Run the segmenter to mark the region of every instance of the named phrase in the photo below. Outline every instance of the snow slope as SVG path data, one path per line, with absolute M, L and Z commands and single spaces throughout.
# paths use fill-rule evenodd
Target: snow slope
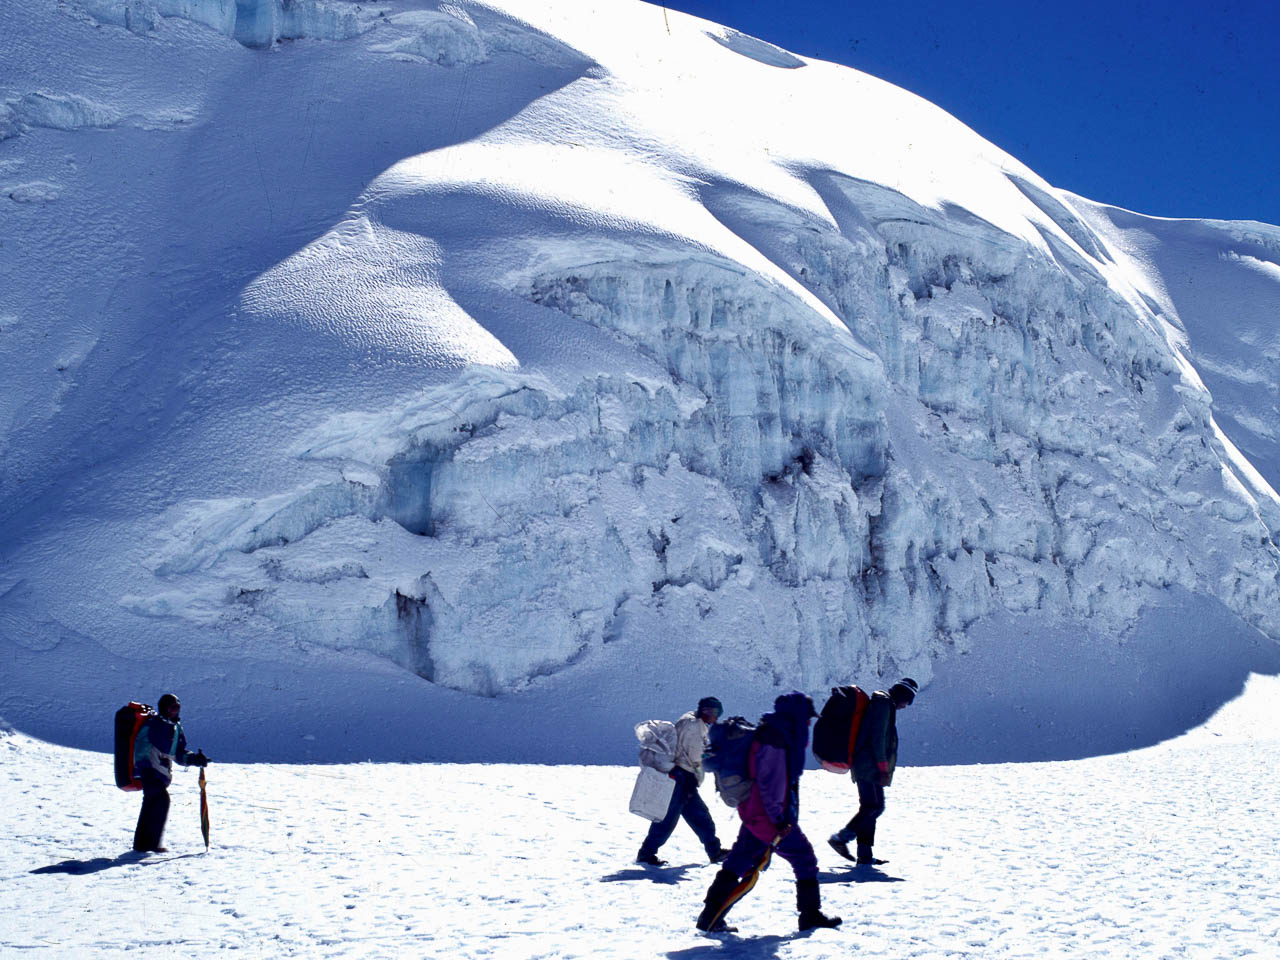
M 854 792 L 846 779 L 811 770 L 804 778 L 802 825 L 818 841 L 823 908 L 845 918 L 841 930 L 796 934 L 792 874 L 778 859 L 731 916 L 741 932 L 723 942 L 698 936 L 692 924 L 713 874 L 691 832 L 682 825 L 662 852 L 672 864 L 656 871 L 631 864 L 644 822 L 625 812 L 635 768 L 519 765 L 211 765 L 210 770 L 211 849 L 202 849 L 194 772 L 177 774 L 166 855 L 139 859 L 127 849 L 138 800 L 109 787 L 109 758 L 16 736 L 0 740 L 0 798 L 10 828 L 0 833 L 0 880 L 8 903 L 0 918 L 0 953 L 41 958 L 126 956 L 187 957 L 234 951 L 241 957 L 662 958 L 842 958 L 850 956 L 1024 960 L 1043 957 L 1220 960 L 1275 957 L 1280 914 L 1274 879 L 1280 872 L 1280 834 L 1274 812 L 1274 770 L 1280 758 L 1274 723 L 1277 680 L 1254 676 L 1244 695 L 1188 736 L 1155 748 L 1074 762 L 903 769 L 895 779 L 876 850 L 891 861 L 881 869 L 850 869 L 820 839 L 848 817 Z M 713 813 L 722 839 L 737 829 L 733 814 L 714 800 Z
M 1041 689 L 1044 711 L 1147 661 L 1197 665 L 1214 701 L 1184 706 L 1173 678 L 1152 689 L 1135 737 L 1146 743 L 1189 728 L 1236 691 L 1248 670 L 1273 671 L 1280 628 L 1274 438 L 1276 227 L 1144 219 L 1066 195 L 932 105 L 876 79 L 643 3 L 348 3 L 337 0 L 41 0 L 4 13 L 14 53 L 0 82 L 0 339 L 0 647 L 0 713 L 27 733 L 101 747 L 101 717 L 119 702 L 181 687 L 236 757 L 617 759 L 635 718 L 680 710 L 708 687 L 766 705 L 776 690 L 913 675 L 938 682 L 937 753 L 1024 759 L 1134 746 L 1068 736 L 969 743 L 941 718 L 970 704 L 974 677 L 994 675 Z M 385 713 L 436 722 L 437 740 L 379 736 Z M 267 703 L 289 735 L 265 744 L 237 722 Z M 609 716 L 562 746 L 554 737 L 596 704 Z M 1175 621 L 1170 647 L 1128 643 Z M 1200 275 L 1245 306 L 1224 312 Z

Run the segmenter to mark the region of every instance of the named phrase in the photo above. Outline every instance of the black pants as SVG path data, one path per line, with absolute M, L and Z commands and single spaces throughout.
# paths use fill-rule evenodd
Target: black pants
M 641 858 L 653 856 L 669 838 L 682 817 L 693 830 L 710 859 L 716 857 L 722 849 L 717 836 L 713 818 L 700 795 L 696 775 L 677 766 L 672 772 L 676 783 L 666 816 L 663 820 L 652 823 L 638 853 Z
M 170 805 L 170 800 L 167 788 L 169 783 L 155 771 L 148 768 L 141 768 L 140 773 L 143 786 L 143 800 L 135 833 L 133 846 L 136 851 L 152 851 L 160 847 Z
M 865 848 L 869 852 L 874 845 L 876 822 L 885 809 L 885 791 L 878 781 L 855 777 L 860 805 L 856 814 L 837 835 L 845 843 L 855 838 L 860 852 Z

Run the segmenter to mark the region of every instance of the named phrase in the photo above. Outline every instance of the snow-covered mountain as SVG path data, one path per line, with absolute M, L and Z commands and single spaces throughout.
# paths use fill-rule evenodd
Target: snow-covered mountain
M 753 713 L 780 690 L 912 675 L 927 683 L 919 755 L 1088 754 L 1184 730 L 1238 690 L 1249 670 L 1280 671 L 1280 401 L 1280 229 L 1262 224 L 1156 220 L 1059 191 L 935 106 L 886 83 L 647 3 L 286 0 L 36 0 L 4 14 L 13 52 L 0 79 L 0 526 L 1 713 L 22 730 L 80 745 L 102 745 L 107 707 L 174 686 L 238 756 L 619 758 L 634 720 L 678 710 L 708 688 L 727 692 L 731 712 Z M 1047 730 L 1003 751 L 972 732 L 1005 721 L 994 703 L 1010 684 L 1031 692 Z M 241 723 L 267 702 L 289 734 L 268 744 Z M 1083 688 L 1096 729 L 1076 725 Z

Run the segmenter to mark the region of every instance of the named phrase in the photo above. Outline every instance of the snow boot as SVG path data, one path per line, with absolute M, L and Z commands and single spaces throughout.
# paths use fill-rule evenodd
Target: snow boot
M 845 859 L 851 861 L 855 861 L 855 856 L 849 850 L 847 842 L 840 839 L 838 834 L 828 837 L 828 843 L 835 852 Z
M 811 913 L 801 913 L 798 922 L 798 929 L 802 932 L 820 928 L 834 928 L 840 926 L 843 918 L 837 917 L 828 917 L 820 911 L 815 911 Z
M 818 879 L 814 877 L 796 881 L 797 908 L 799 912 L 798 927 L 802 932 L 818 928 L 835 928 L 843 922 L 840 917 L 828 917 L 820 911 L 820 895 Z
M 729 869 L 721 868 L 717 873 L 704 900 L 705 905 L 696 922 L 697 928 L 704 932 L 723 932 L 727 930 L 721 908 L 741 879 Z
M 873 855 L 871 845 L 858 844 L 857 849 L 857 856 L 856 863 L 861 866 L 886 864 L 887 860 L 876 858 Z
M 709 856 L 709 862 L 712 864 L 717 864 L 722 863 L 729 857 L 729 851 L 722 849 L 717 853 Z
M 871 865 L 882 864 L 888 861 L 878 859 L 873 856 L 871 845 L 857 844 L 857 856 L 856 863 L 859 865 Z
M 638 864 L 657 867 L 662 867 L 667 865 L 668 861 L 660 859 L 654 854 L 648 855 L 637 855 L 635 862 Z

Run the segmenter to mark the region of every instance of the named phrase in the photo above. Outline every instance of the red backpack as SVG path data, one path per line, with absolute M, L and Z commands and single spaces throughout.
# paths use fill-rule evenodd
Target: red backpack
M 136 739 L 139 731 L 149 718 L 156 715 L 151 706 L 134 702 L 130 702 L 115 713 L 114 761 L 116 786 L 123 790 L 134 791 L 142 789 L 142 782 L 134 768 L 134 754 Z
M 870 702 L 870 696 L 855 685 L 833 687 L 831 695 L 823 707 L 813 729 L 812 736 L 812 751 L 825 770 L 838 773 L 846 773 L 851 769 L 854 751 L 862 719 Z

